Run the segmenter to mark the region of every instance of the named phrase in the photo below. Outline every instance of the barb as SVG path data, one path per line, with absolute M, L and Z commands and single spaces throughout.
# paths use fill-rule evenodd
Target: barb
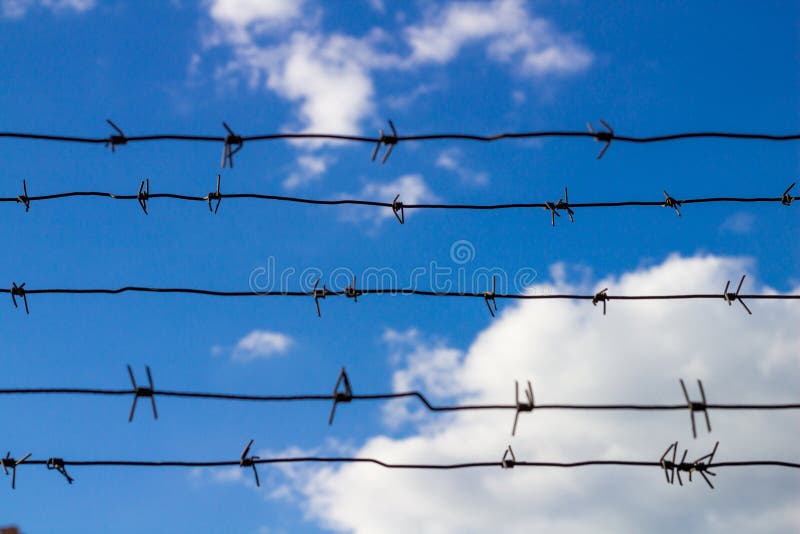
M 793 200 L 797 199 L 797 197 L 792 197 L 790 194 L 791 189 L 797 184 L 794 181 L 783 193 L 781 198 L 781 202 L 783 205 L 790 206 Z
M 605 143 L 603 147 L 597 156 L 597 159 L 601 159 L 610 146 L 611 142 L 615 137 L 613 128 L 602 119 L 599 121 L 606 131 L 595 131 L 591 123 L 587 123 L 587 127 L 589 131 L 595 139 L 596 141 Z
M 225 121 L 222 122 L 223 127 L 227 130 L 228 134 L 224 139 L 224 143 L 221 162 L 221 168 L 225 168 L 227 163 L 232 170 L 234 166 L 233 156 L 243 148 L 244 141 L 242 137 L 234 133 Z
M 401 195 L 397 194 L 393 201 L 391 206 L 393 213 L 401 225 L 404 224 L 405 220 L 404 206 L 403 202 L 399 202 L 398 200 Z
M 247 456 L 254 441 L 253 439 L 250 439 L 240 456 L 239 466 L 244 468 L 251 467 L 253 471 L 257 487 L 260 487 L 260 482 L 258 472 L 256 467 L 257 461 L 261 458 L 258 456 Z
M 12 480 L 11 485 L 12 489 L 15 489 L 17 467 L 27 461 L 31 455 L 31 453 L 26 454 L 22 458 L 18 460 L 11 457 L 9 451 L 5 457 L 0 459 L 0 466 L 5 474 L 5 475 L 9 475 L 9 468 L 12 472 Z
M 607 306 L 607 302 L 611 297 L 607 294 L 608 288 L 604 288 L 593 296 L 592 297 L 592 303 L 595 307 L 601 301 L 603 305 L 603 314 L 605 317 L 607 309 L 606 306 Z
M 27 188 L 26 180 L 23 179 L 23 194 L 16 197 L 16 203 L 22 203 L 25 207 L 26 214 L 30 210 L 30 201 Z
M 399 140 L 397 132 L 392 120 L 388 120 L 388 122 L 392 131 L 392 135 L 386 135 L 383 129 L 379 129 L 379 137 L 377 140 L 371 159 L 374 162 L 382 145 L 387 147 L 380 164 L 385 164 L 393 149 Z
M 314 299 L 317 313 L 321 318 L 320 299 L 348 296 L 349 289 L 337 290 L 328 289 L 324 283 L 319 289 L 321 278 L 317 278 L 312 291 L 291 291 L 281 290 L 257 292 L 251 290 L 233 291 L 206 289 L 201 288 L 126 286 L 115 288 L 50 288 L 32 289 L 14 284 L 10 289 L 0 289 L 0 294 L 9 292 L 16 307 L 16 297 L 23 297 L 27 304 L 27 295 L 39 294 L 88 295 L 119 295 L 127 293 L 188 294 L 230 298 L 261 297 L 309 297 Z M 605 310 L 606 303 L 611 300 L 622 301 L 720 300 L 720 293 L 655 294 L 613 295 L 607 294 L 608 287 L 595 294 L 562 294 L 494 293 L 493 299 L 553 301 L 551 300 L 589 300 L 595 305 L 602 302 Z M 394 288 L 363 288 L 358 290 L 359 296 L 366 295 L 384 296 L 395 295 L 438 298 L 461 298 L 486 300 L 486 292 L 440 291 L 396 287 Z M 729 293 L 722 295 L 729 304 L 738 299 L 748 312 L 752 313 L 742 299 L 771 301 L 775 300 L 800 300 L 800 294 L 751 294 Z
M 106 121 L 118 134 L 111 134 L 105 141 L 105 146 L 110 147 L 113 154 L 117 145 L 122 145 L 127 144 L 128 140 L 121 129 L 113 122 L 109 119 L 106 119 Z
M 202 199 L 207 201 L 208 203 L 209 210 L 215 214 L 217 213 L 222 199 L 222 195 L 220 191 L 221 180 L 221 176 L 219 173 L 217 177 L 216 187 L 216 191 L 211 191 Z M 212 201 L 216 200 L 216 206 L 212 209 Z
M 12 299 L 12 303 L 16 309 L 18 305 L 16 298 L 20 296 L 23 300 L 26 314 L 29 314 L 29 308 L 27 300 L 27 293 L 25 289 L 26 282 L 17 286 L 16 282 L 12 282 L 12 286 L 10 290 L 9 289 Z
M 545 209 L 551 213 L 551 225 L 555 227 L 555 217 L 561 217 L 561 211 L 565 211 L 573 223 L 576 209 L 593 209 L 633 207 L 673 207 L 680 216 L 680 206 L 687 204 L 747 203 L 778 204 L 789 206 L 798 197 L 792 197 L 789 193 L 791 187 L 778 197 L 704 197 L 680 199 L 671 198 L 665 190 L 666 199 L 662 201 L 658 200 L 602 201 L 578 203 L 570 203 L 566 187 L 564 191 L 564 198 L 554 203 L 549 201 L 529 203 L 471 204 L 423 203 L 407 204 L 399 200 L 399 194 L 390 202 L 381 200 L 359 199 L 336 199 L 332 200 L 253 193 L 221 193 L 220 187 L 221 175 L 217 175 L 217 189 L 205 195 L 194 195 L 183 193 L 160 193 L 150 192 L 148 179 L 141 182 L 138 194 L 119 194 L 102 191 L 72 191 L 35 196 L 28 196 L 26 183 L 23 179 L 24 194 L 10 197 L 0 197 L 0 203 L 23 203 L 28 211 L 32 202 L 61 200 L 74 197 L 84 197 L 105 198 L 122 201 L 137 201 L 142 209 L 147 213 L 146 202 L 155 199 L 208 203 L 210 211 L 217 213 L 221 199 L 270 201 L 319 206 L 336 206 L 349 205 L 364 208 L 390 208 L 400 224 L 405 224 L 405 210 L 442 210 L 487 211 L 525 209 Z M 216 200 L 216 208 L 212 203 Z
M 683 379 L 679 379 L 682 390 L 685 397 L 691 420 L 693 436 L 696 440 L 697 434 L 694 413 L 700 411 L 704 414 L 708 432 L 711 433 L 711 426 L 707 408 L 707 404 L 703 386 L 701 380 L 697 380 L 702 402 L 695 402 L 691 401 L 684 383 Z
M 274 403 L 313 402 L 333 402 L 328 422 L 332 424 L 337 403 L 386 401 L 397 399 L 414 399 L 431 413 L 465 411 L 515 411 L 515 417 L 511 435 L 515 436 L 519 413 L 537 410 L 604 411 L 685 411 L 690 401 L 674 404 L 650 404 L 636 403 L 616 404 L 594 403 L 535 403 L 532 385 L 528 380 L 524 401 L 520 401 L 519 384 L 515 381 L 515 402 L 506 404 L 474 404 L 434 405 L 421 391 L 387 392 L 354 394 L 346 371 L 342 367 L 332 393 L 275 395 L 181 391 L 154 388 L 149 374 L 150 388 L 141 388 L 131 379 L 132 389 L 71 388 L 67 387 L 24 388 L 0 388 L 0 395 L 53 395 L 100 396 L 134 396 L 134 402 L 140 397 L 166 397 L 196 400 L 207 400 Z M 707 403 L 701 390 L 703 411 L 713 410 L 742 411 L 767 411 L 800 410 L 800 401 L 793 403 L 767 403 L 759 404 L 727 403 Z M 692 411 L 700 411 L 699 406 L 693 406 Z M 129 367 L 129 377 L 133 373 Z
M 681 214 L 680 207 L 682 203 L 678 201 L 669 195 L 665 189 L 663 192 L 665 197 L 665 201 L 663 205 L 665 207 L 670 207 L 674 209 L 680 218 Z
M 344 293 L 347 298 L 352 298 L 356 304 L 358 301 L 358 297 L 363 293 L 357 289 L 356 279 L 356 275 L 353 275 L 353 279 L 352 286 L 349 285 L 345 288 Z
M 65 477 L 68 483 L 68 484 L 72 484 L 74 480 L 67 472 L 62 458 L 49 458 L 46 465 L 48 470 L 55 470 Z
M 150 196 L 149 179 L 146 179 L 141 182 L 137 196 L 137 200 L 146 216 L 148 214 L 147 209 L 147 201 L 149 200 Z
M 150 399 L 154 420 L 158 419 L 155 401 L 155 392 L 151 372 L 149 366 L 145 366 L 149 387 L 141 387 L 137 386 L 131 366 L 129 364 L 127 367 L 131 383 L 132 383 L 134 396 L 129 415 L 129 423 L 133 421 L 138 399 L 141 397 L 149 397 Z
M 492 280 L 492 290 L 484 292 L 484 299 L 491 316 L 495 318 L 495 312 L 497 311 L 496 294 L 496 276 L 493 275 Z M 495 307 L 492 310 L 492 304 Z
M 777 142 L 795 141 L 800 140 L 800 133 L 782 134 L 742 132 L 705 131 L 685 132 L 648 136 L 619 135 L 604 121 L 599 121 L 605 130 L 595 131 L 591 124 L 587 124 L 589 130 L 548 130 L 507 132 L 495 134 L 444 133 L 419 134 L 403 136 L 398 135 L 393 124 L 388 121 L 393 134 L 387 135 L 380 129 L 378 137 L 321 133 L 300 133 L 284 132 L 242 136 L 235 134 L 224 122 L 228 135 L 152 134 L 126 137 L 118 127 L 109 120 L 107 121 L 118 133 L 107 137 L 92 137 L 30 133 L 11 131 L 0 132 L 0 138 L 9 138 L 85 144 L 104 144 L 113 148 L 117 145 L 139 142 L 175 141 L 196 142 L 223 142 L 233 152 L 229 155 L 226 148 L 223 152 L 223 164 L 232 162 L 227 156 L 239 151 L 244 142 L 304 139 L 309 140 L 333 140 L 377 145 L 373 155 L 374 160 L 381 146 L 387 146 L 387 153 L 400 141 L 438 141 L 445 140 L 487 142 L 532 138 L 589 138 L 605 144 L 597 158 L 602 158 L 612 141 L 639 144 L 661 143 L 679 140 L 700 139 L 755 140 Z M 385 153 L 383 162 L 389 157 Z
M 527 388 L 525 392 L 527 398 L 527 402 L 520 402 L 519 397 L 519 385 L 518 381 L 515 381 L 515 398 L 516 410 L 511 435 L 515 436 L 520 412 L 532 412 L 534 408 L 534 398 L 531 381 L 527 380 Z
M 736 292 L 732 293 L 728 292 L 730 285 L 730 280 L 728 280 L 723 293 L 723 297 L 726 302 L 731 306 L 733 302 L 738 300 L 750 316 L 753 314 L 742 298 L 739 294 L 745 279 L 746 275 L 742 275 L 738 286 Z
M 669 484 L 674 484 L 676 474 L 680 486 L 683 486 L 681 472 L 688 472 L 690 483 L 692 480 L 692 474 L 696 472 L 700 474 L 712 490 L 714 487 L 707 475 L 716 476 L 716 473 L 710 472 L 710 467 L 714 467 L 713 462 L 713 458 L 716 453 L 719 444 L 718 440 L 710 453 L 690 462 L 686 462 L 686 458 L 689 450 L 685 449 L 680 462 L 676 462 L 678 446 L 677 440 L 669 446 L 660 459 L 660 464 L 665 473 L 666 479 Z M 668 461 L 667 457 L 672 451 L 672 459 Z
M 596 459 L 573 461 L 532 461 L 518 460 L 510 446 L 505 451 L 501 460 L 477 461 L 470 461 L 458 463 L 396 463 L 370 457 L 312 456 L 277 457 L 265 458 L 254 456 L 247 457 L 252 439 L 240 457 L 233 460 L 208 460 L 202 461 L 182 459 L 178 460 L 107 460 L 101 459 L 63 460 L 63 465 L 73 467 L 178 467 L 208 468 L 237 466 L 242 467 L 252 467 L 257 478 L 256 465 L 287 464 L 352 464 L 356 463 L 376 465 L 388 469 L 449 471 L 453 470 L 500 467 L 506 469 L 522 467 L 537 468 L 578 468 L 592 466 L 621 467 L 641 467 L 658 468 L 666 472 L 674 470 L 678 475 L 682 471 L 691 474 L 696 472 L 701 474 L 713 489 L 706 475 L 716 476 L 709 470 L 730 467 L 775 467 L 800 469 L 800 463 L 777 460 L 753 460 L 718 462 L 714 463 L 713 459 L 717 447 L 710 453 L 692 462 L 675 463 L 662 457 L 661 461 L 649 460 Z M 48 460 L 30 459 L 25 462 L 24 466 L 34 466 L 47 465 Z M 674 443 L 668 450 L 678 445 Z M 22 464 L 22 459 L 15 464 Z
M 350 403 L 354 398 L 348 375 L 347 374 L 344 367 L 342 367 L 333 391 L 333 402 L 329 418 L 328 424 L 332 425 L 338 403 Z

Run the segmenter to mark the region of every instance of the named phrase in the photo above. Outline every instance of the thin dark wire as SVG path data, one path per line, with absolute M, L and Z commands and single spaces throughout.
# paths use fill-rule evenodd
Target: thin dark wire
M 447 464 L 427 463 L 392 463 L 373 458 L 305 456 L 301 457 L 259 458 L 251 460 L 253 464 L 316 463 L 368 463 L 391 469 L 454 470 L 458 469 L 492 467 L 503 467 L 503 462 L 499 461 L 468 462 Z M 210 467 L 241 466 L 240 460 L 200 461 L 174 460 L 159 461 L 137 460 L 63 460 L 63 466 L 102 466 L 107 467 L 118 466 L 141 467 Z M 528 461 L 513 461 L 513 467 L 549 467 L 572 468 L 597 465 L 604 466 L 622 466 L 663 467 L 659 461 L 593 460 L 572 462 Z M 708 468 L 723 467 L 770 466 L 800 469 L 800 463 L 774 460 L 751 460 L 744 461 L 718 462 L 704 465 Z M 32 459 L 25 462 L 19 466 L 32 465 L 47 465 L 48 460 Z
M 561 210 L 589 208 L 652 207 L 663 207 L 668 204 L 663 201 L 630 200 L 624 201 L 590 202 L 573 203 L 560 201 L 556 203 L 550 202 L 482 204 L 403 203 L 402 207 L 407 210 L 411 209 L 479 210 L 529 209 L 540 208 L 557 211 Z M 175 193 L 147 193 L 146 197 L 134 194 L 119 194 L 97 191 L 71 191 L 44 195 L 5 197 L 0 197 L 1 203 L 17 203 L 24 202 L 27 208 L 32 202 L 55 200 L 73 197 L 98 197 L 128 201 L 137 201 L 163 198 L 182 201 L 209 202 L 209 195 L 200 196 Z M 347 205 L 397 208 L 397 203 L 375 200 L 353 199 L 341 199 L 329 200 L 254 193 L 221 193 L 213 199 L 250 199 L 316 205 Z M 678 199 L 669 198 L 678 204 L 741 203 L 775 203 L 788 205 L 799 198 L 788 195 L 788 189 L 784 196 L 774 197 L 709 197 Z
M 257 402 L 331 401 L 336 399 L 335 394 L 261 395 L 179 391 L 152 389 L 152 396 L 215 400 L 227 400 Z M 518 410 L 519 404 L 478 404 L 456 405 L 436 405 L 430 402 L 422 392 L 415 391 L 366 394 L 352 394 L 349 398 L 353 401 L 368 401 L 415 398 L 431 412 L 494 410 Z M 552 409 L 569 410 L 602 410 L 663 411 L 686 410 L 688 404 L 575 404 L 567 403 L 549 404 L 534 404 L 531 411 Z M 2 388 L 0 395 L 56 394 L 75 395 L 127 396 L 136 394 L 136 389 L 61 388 Z M 708 409 L 731 410 L 793 410 L 800 409 L 800 403 L 769 403 L 765 404 L 721 403 L 708 403 L 703 405 Z
M 507 139 L 546 138 L 586 138 L 635 143 L 649 143 L 670 141 L 684 139 L 709 138 L 775 141 L 793 141 L 800 140 L 800 134 L 787 134 L 783 135 L 758 133 L 709 131 L 699 132 L 689 132 L 652 136 L 631 136 L 602 132 L 551 130 L 549 131 L 532 131 L 510 132 L 491 135 L 456 133 L 445 133 L 387 136 L 376 137 L 322 133 L 276 133 L 237 137 L 243 142 L 302 139 L 315 140 L 332 140 L 375 144 L 381 142 L 423 141 L 446 140 L 463 140 L 483 142 L 492 142 Z M 116 135 L 117 144 L 127 144 L 136 142 L 159 141 L 221 142 L 227 141 L 227 136 L 196 135 L 186 134 L 154 134 L 136 136 Z M 112 137 L 91 137 L 29 133 L 10 131 L 0 132 L 0 138 L 7 138 L 93 144 L 108 144 Z
M 126 286 L 117 288 L 72 288 L 18 289 L 18 295 L 53 294 L 68 294 L 75 295 L 98 294 L 115 295 L 132 292 L 139 293 L 188 294 L 224 297 L 311 297 L 322 298 L 323 290 L 311 291 L 228 291 L 193 288 L 169 287 Z M 479 292 L 433 291 L 408 288 L 367 288 L 355 290 L 360 295 L 395 295 L 487 299 L 486 294 Z M 693 294 L 630 295 L 604 295 L 602 300 L 713 300 L 726 299 L 722 293 L 697 293 Z M 515 300 L 598 300 L 597 295 L 577 294 L 519 294 L 495 293 L 493 298 Z M 800 300 L 800 294 L 736 294 L 736 299 L 761 300 Z M 348 290 L 340 290 L 324 289 L 325 298 L 344 296 L 349 297 L 353 294 Z M 16 290 L 0 288 L 0 293 L 11 294 Z

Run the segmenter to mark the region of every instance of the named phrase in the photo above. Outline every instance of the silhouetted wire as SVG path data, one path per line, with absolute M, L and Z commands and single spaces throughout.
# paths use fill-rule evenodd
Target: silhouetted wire
M 473 210 L 542 209 L 558 211 L 563 210 L 593 208 L 648 207 L 673 207 L 687 204 L 734 203 L 774 203 L 788 205 L 798 198 L 788 195 L 788 188 L 783 196 L 763 197 L 738 197 L 728 196 L 676 199 L 668 196 L 666 201 L 625 200 L 621 201 L 580 202 L 574 203 L 561 200 L 557 202 L 519 202 L 490 204 L 438 203 L 399 203 L 406 210 Z M 117 200 L 145 202 L 161 198 L 174 200 L 198 202 L 209 202 L 209 195 L 191 195 L 175 193 L 148 193 L 144 196 L 135 194 L 117 194 L 100 191 L 71 191 L 44 195 L 22 195 L 11 197 L 0 197 L 1 203 L 24 203 L 27 209 L 30 203 L 62 199 L 73 197 L 99 197 Z M 346 198 L 342 199 L 318 199 L 255 193 L 226 193 L 220 192 L 211 200 L 236 199 L 247 199 L 306 204 L 311 205 L 346 205 L 397 208 L 398 202 Z
M 329 394 L 258 395 L 252 394 L 198 392 L 152 389 L 152 396 L 198 399 L 261 402 L 279 402 L 328 401 L 335 400 L 336 396 Z M 494 410 L 516 410 L 520 407 L 517 403 L 495 404 L 437 405 L 429 401 L 423 393 L 418 391 L 363 394 L 353 394 L 348 397 L 353 401 L 373 401 L 412 398 L 416 399 L 431 412 Z M 665 404 L 638 404 L 632 403 L 614 404 L 536 403 L 531 411 L 552 409 L 569 410 L 612 410 L 657 411 L 687 410 L 687 403 Z M 0 388 L 0 395 L 33 395 L 48 394 L 114 396 L 128 396 L 136 394 L 136 389 L 64 388 Z M 705 408 L 719 410 L 800 410 L 800 403 L 704 403 Z

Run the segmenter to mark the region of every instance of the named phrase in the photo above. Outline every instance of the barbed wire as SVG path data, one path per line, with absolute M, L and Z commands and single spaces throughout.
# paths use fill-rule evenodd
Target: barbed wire
M 523 391 L 525 399 L 520 400 L 519 382 L 515 381 L 515 403 L 454 404 L 433 404 L 421 391 L 390 392 L 358 394 L 353 392 L 350 379 L 343 367 L 340 372 L 332 392 L 328 394 L 297 394 L 267 395 L 182 391 L 155 388 L 150 368 L 145 366 L 148 386 L 138 386 L 132 370 L 128 365 L 128 373 L 133 388 L 127 389 L 80 388 L 57 387 L 52 388 L 0 388 L 0 395 L 75 395 L 98 396 L 134 396 L 127 421 L 133 421 L 139 398 L 149 398 L 154 419 L 158 419 L 155 398 L 160 397 L 269 403 L 284 403 L 317 401 L 332 402 L 328 423 L 332 425 L 338 404 L 365 401 L 415 399 L 430 412 L 495 411 L 515 411 L 511 433 L 515 436 L 520 414 L 543 410 L 606 411 L 665 411 L 688 410 L 691 420 L 693 436 L 697 437 L 695 414 L 701 411 L 704 415 L 707 429 L 711 433 L 709 410 L 743 411 L 750 410 L 767 411 L 790 410 L 800 410 L 800 403 L 708 403 L 701 379 L 697 381 L 701 400 L 696 402 L 690 398 L 683 380 L 679 380 L 685 402 L 676 404 L 608 403 L 536 403 L 531 381 L 527 381 L 527 387 Z
M 352 284 L 341 290 L 328 289 L 324 283 L 320 289 L 321 277 L 317 279 L 313 289 L 309 291 L 289 291 L 279 290 L 261 291 L 254 289 L 243 291 L 232 291 L 179 287 L 162 287 L 128 286 L 116 288 L 50 288 L 34 289 L 26 288 L 26 283 L 18 284 L 14 281 L 9 289 L 0 289 L 0 293 L 10 294 L 14 307 L 19 307 L 17 298 L 21 298 L 26 312 L 29 314 L 28 295 L 58 294 L 73 295 L 117 295 L 128 293 L 188 294 L 232 298 L 253 297 L 309 297 L 314 299 L 317 315 L 321 317 L 320 300 L 343 296 L 356 302 L 365 295 L 434 297 L 449 298 L 476 298 L 484 300 L 493 318 L 497 309 L 497 299 L 520 300 L 582 300 L 591 301 L 593 305 L 602 304 L 605 316 L 607 302 L 615 300 L 622 301 L 706 300 L 715 300 L 722 299 L 730 305 L 737 301 L 741 304 L 748 314 L 753 315 L 744 300 L 800 300 L 800 294 L 783 293 L 765 294 L 740 294 L 746 275 L 743 275 L 735 292 L 729 291 L 731 281 L 728 281 L 722 293 L 709 293 L 614 295 L 608 294 L 608 287 L 594 294 L 520 294 L 496 292 L 496 276 L 493 276 L 492 289 L 482 292 L 452 291 L 436 291 L 411 288 L 357 288 L 355 275 Z
M 208 203 L 209 211 L 217 213 L 223 199 L 248 199 L 295 203 L 318 206 L 329 205 L 346 205 L 368 207 L 390 208 L 397 219 L 403 225 L 405 221 L 405 210 L 470 210 L 545 209 L 550 213 L 552 226 L 555 226 L 556 217 L 561 217 L 561 212 L 566 212 L 571 222 L 574 222 L 574 210 L 592 208 L 651 207 L 668 207 L 674 209 L 678 216 L 682 215 L 680 208 L 684 205 L 695 204 L 726 203 L 771 203 L 789 206 L 799 197 L 793 197 L 790 193 L 796 183 L 792 183 L 780 196 L 770 197 L 709 197 L 676 199 L 664 190 L 664 201 L 654 201 L 636 200 L 569 203 L 568 188 L 565 188 L 563 197 L 554 202 L 482 204 L 414 203 L 401 202 L 399 193 L 391 202 L 386 201 L 344 198 L 327 200 L 256 193 L 222 193 L 221 188 L 221 176 L 217 175 L 216 189 L 203 196 L 178 193 L 150 193 L 150 179 L 142 180 L 137 194 L 118 194 L 102 191 L 73 191 L 41 195 L 28 195 L 27 180 L 23 180 L 23 194 L 12 197 L 0 197 L 0 203 L 15 203 L 24 205 L 26 212 L 30 210 L 31 203 L 77 197 L 99 197 L 125 201 L 137 201 L 144 213 L 148 215 L 148 202 L 153 199 L 166 199 Z
M 385 163 L 395 146 L 400 143 L 412 141 L 423 142 L 445 140 L 488 142 L 512 139 L 555 138 L 590 138 L 604 144 L 597 157 L 602 158 L 613 141 L 642 144 L 665 142 L 686 139 L 713 138 L 722 139 L 771 141 L 775 142 L 800 140 L 800 133 L 783 134 L 709 131 L 683 132 L 652 136 L 634 136 L 617 134 L 606 121 L 599 121 L 604 130 L 596 129 L 588 122 L 586 131 L 564 130 L 551 130 L 508 132 L 489 135 L 462 133 L 444 133 L 399 135 L 393 122 L 388 120 L 391 131 L 388 135 L 381 128 L 378 137 L 341 134 L 285 132 L 244 136 L 235 133 L 226 122 L 222 123 L 227 133 L 223 135 L 161 134 L 127 136 L 111 119 L 106 120 L 115 132 L 103 137 L 93 137 L 31 133 L 12 131 L 0 131 L 0 138 L 7 138 L 89 144 L 102 144 L 114 151 L 118 146 L 139 142 L 174 141 L 223 143 L 221 166 L 233 166 L 233 156 L 242 149 L 245 142 L 284 140 L 308 140 L 350 142 L 375 144 L 371 159 L 375 161 L 382 147 L 387 148 L 380 162 Z
M 678 442 L 672 443 L 658 461 L 646 460 L 623 460 L 603 459 L 568 462 L 552 461 L 531 461 L 517 460 L 510 444 L 499 461 L 475 461 L 456 463 L 396 463 L 369 457 L 320 456 L 301 456 L 264 458 L 254 455 L 248 456 L 254 442 L 251 438 L 237 460 L 198 461 L 194 460 L 66 460 L 62 458 L 31 459 L 31 452 L 19 459 L 12 458 L 9 452 L 0 462 L 5 473 L 12 476 L 12 489 L 16 488 L 16 470 L 21 466 L 45 466 L 50 470 L 57 470 L 71 485 L 74 480 L 67 472 L 67 467 L 190 467 L 194 468 L 237 467 L 252 469 L 256 485 L 261 487 L 257 466 L 262 465 L 307 463 L 316 464 L 372 464 L 388 469 L 421 470 L 455 470 L 498 467 L 505 469 L 524 467 L 576 468 L 590 466 L 639 467 L 657 467 L 663 470 L 668 483 L 673 484 L 676 474 L 681 487 L 683 483 L 680 472 L 688 473 L 690 483 L 694 473 L 699 473 L 710 487 L 715 488 L 707 476 L 717 476 L 711 469 L 730 467 L 777 467 L 799 469 L 800 463 L 777 460 L 753 460 L 718 462 L 713 461 L 718 448 L 718 441 L 710 453 L 686 463 L 687 449 L 680 462 L 676 461 Z M 671 451 L 672 459 L 668 458 Z

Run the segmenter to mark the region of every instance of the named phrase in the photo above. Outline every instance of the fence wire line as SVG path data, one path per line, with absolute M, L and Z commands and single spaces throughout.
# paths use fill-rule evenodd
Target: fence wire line
M 239 151 L 245 143 L 260 141 L 283 140 L 324 140 L 374 144 L 373 161 L 382 146 L 388 147 L 381 161 L 386 161 L 393 147 L 401 142 L 414 141 L 458 140 L 482 142 L 492 142 L 509 139 L 552 138 L 589 138 L 605 144 L 597 158 L 602 157 L 612 142 L 620 142 L 644 144 L 687 139 L 707 138 L 773 141 L 800 141 L 800 133 L 783 134 L 709 131 L 683 132 L 652 136 L 635 136 L 618 134 L 604 121 L 599 121 L 605 129 L 596 131 L 589 123 L 587 131 L 567 130 L 550 130 L 509 132 L 487 135 L 464 133 L 441 133 L 406 135 L 399 135 L 393 122 L 389 121 L 391 134 L 379 129 L 379 136 L 364 136 L 328 133 L 299 133 L 285 132 L 243 136 L 235 133 L 227 124 L 223 122 L 227 135 L 159 134 L 128 136 L 110 120 L 106 121 L 115 131 L 106 137 L 92 137 L 31 133 L 12 131 L 0 131 L 0 138 L 9 138 L 73 143 L 102 144 L 114 150 L 117 146 L 139 142 L 169 141 L 208 142 L 223 143 L 222 167 L 228 164 L 233 167 L 233 155 Z
M 608 294 L 608 287 L 594 294 L 529 294 L 499 293 L 495 291 L 497 277 L 493 277 L 492 289 L 482 292 L 450 291 L 435 291 L 410 288 L 357 288 L 355 277 L 352 284 L 341 290 L 328 289 L 324 284 L 319 288 L 321 278 L 317 279 L 313 289 L 309 291 L 260 291 L 252 289 L 245 291 L 232 291 L 179 287 L 162 287 L 128 286 L 116 288 L 53 288 L 31 289 L 24 283 L 18 284 L 14 281 L 11 288 L 0 289 L 0 294 L 5 293 L 11 295 L 13 305 L 19 308 L 18 299 L 22 299 L 26 313 L 29 313 L 28 295 L 56 294 L 77 295 L 117 295 L 128 293 L 188 294 L 232 298 L 249 297 L 310 297 L 314 299 L 317 313 L 321 317 L 320 299 L 343 296 L 358 303 L 358 298 L 366 295 L 435 297 L 448 298 L 475 298 L 484 300 L 492 316 L 497 308 L 496 299 L 519 300 L 582 300 L 591 301 L 593 305 L 602 304 L 605 316 L 607 302 L 616 300 L 623 301 L 710 300 L 722 300 L 730 305 L 738 301 L 749 314 L 753 314 L 744 300 L 800 300 L 800 294 L 783 293 L 765 294 L 742 294 L 741 289 L 745 279 L 743 275 L 735 292 L 729 291 L 730 280 L 721 293 L 698 293 L 647 295 L 616 295 Z
M 26 181 L 23 181 L 23 194 L 12 197 L 0 197 L 0 203 L 22 203 L 28 212 L 31 203 L 75 197 L 99 197 L 127 201 L 137 201 L 146 215 L 149 200 L 162 198 L 174 200 L 208 203 L 209 209 L 216 213 L 223 199 L 245 199 L 262 200 L 313 205 L 343 205 L 390 208 L 403 224 L 405 210 L 476 210 L 480 211 L 516 209 L 544 209 L 550 212 L 553 226 L 556 217 L 560 217 L 563 211 L 573 220 L 573 210 L 591 208 L 650 207 L 671 207 L 680 215 L 681 205 L 719 203 L 777 203 L 789 206 L 798 198 L 789 194 L 795 183 L 791 184 L 780 196 L 768 197 L 743 197 L 725 196 L 676 199 L 664 191 L 664 200 L 655 201 L 637 200 L 582 202 L 574 203 L 569 201 L 568 190 L 564 189 L 564 196 L 557 201 L 551 201 L 529 203 L 521 202 L 490 204 L 405 203 L 399 200 L 400 194 L 391 202 L 386 201 L 359 199 L 318 199 L 254 193 L 223 193 L 220 189 L 220 176 L 217 177 L 217 190 L 201 196 L 178 193 L 150 193 L 149 180 L 142 181 L 137 194 L 118 194 L 102 191 L 73 191 L 41 195 L 29 195 Z
M 713 461 L 719 442 L 710 453 L 690 462 L 685 462 L 687 451 L 680 462 L 676 462 L 677 442 L 671 444 L 659 461 L 645 460 L 622 460 L 604 459 L 567 462 L 559 461 L 533 461 L 517 460 L 510 445 L 499 461 L 474 461 L 458 463 L 394 463 L 370 457 L 316 456 L 303 456 L 262 458 L 258 456 L 247 456 L 254 441 L 250 440 L 239 458 L 234 460 L 216 460 L 210 461 L 182 460 L 71 460 L 53 457 L 46 459 L 31 459 L 29 453 L 19 459 L 12 458 L 9 453 L 0 461 L 5 472 L 12 475 L 12 490 L 16 485 L 17 468 L 21 466 L 46 466 L 48 470 L 57 470 L 71 484 L 74 480 L 67 471 L 67 467 L 188 467 L 197 468 L 236 467 L 252 469 L 256 484 L 260 486 L 257 465 L 310 463 L 315 464 L 372 464 L 388 469 L 423 470 L 445 471 L 480 468 L 498 468 L 509 469 L 517 467 L 560 468 L 577 468 L 591 466 L 637 467 L 656 467 L 664 471 L 668 483 L 673 484 L 676 473 L 681 487 L 683 483 L 681 472 L 688 473 L 690 483 L 694 474 L 700 474 L 710 487 L 714 487 L 707 475 L 716 476 L 712 469 L 731 467 L 775 467 L 799 469 L 800 463 L 778 460 Z M 672 460 L 667 456 L 674 450 Z
M 800 403 L 768 403 L 764 404 L 744 403 L 708 403 L 701 379 L 697 381 L 701 401 L 692 400 L 682 379 L 680 383 L 685 402 L 680 404 L 598 404 L 536 403 L 531 381 L 527 381 L 527 388 L 522 390 L 524 399 L 520 400 L 519 382 L 515 382 L 515 404 L 478 404 L 436 405 L 430 402 L 424 394 L 418 391 L 358 394 L 354 393 L 347 372 L 342 368 L 332 392 L 328 394 L 300 394 L 266 395 L 178 391 L 155 388 L 149 365 L 145 367 L 148 385 L 142 388 L 137 384 L 132 368 L 127 366 L 132 388 L 127 389 L 75 388 L 0 388 L 0 395 L 44 395 L 48 394 L 110 396 L 133 396 L 128 422 L 133 420 L 139 398 L 149 398 L 154 418 L 158 418 L 155 397 L 170 397 L 196 399 L 283 403 L 305 401 L 321 401 L 332 402 L 328 423 L 332 425 L 338 403 L 365 401 L 406 399 L 416 398 L 429 412 L 483 411 L 488 410 L 511 410 L 515 412 L 511 434 L 515 436 L 520 414 L 552 409 L 564 410 L 617 411 L 661 411 L 688 410 L 691 422 L 693 437 L 697 437 L 695 415 L 698 411 L 703 413 L 708 431 L 711 432 L 709 410 L 766 410 L 800 410 Z

